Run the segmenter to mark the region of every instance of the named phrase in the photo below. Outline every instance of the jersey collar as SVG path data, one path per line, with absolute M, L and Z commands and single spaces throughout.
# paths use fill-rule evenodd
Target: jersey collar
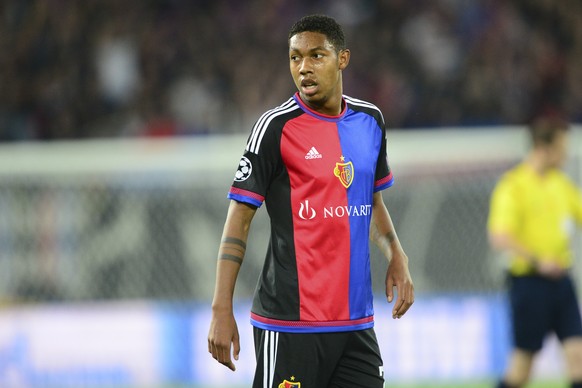
M 304 112 L 316 118 L 328 121 L 335 122 L 342 120 L 345 115 L 347 111 L 347 104 L 345 100 L 342 95 L 342 104 L 343 108 L 340 114 L 336 116 L 327 115 L 317 112 L 309 107 L 304 103 L 300 97 L 298 92 L 296 92 L 293 97 L 297 103 L 301 108 Z

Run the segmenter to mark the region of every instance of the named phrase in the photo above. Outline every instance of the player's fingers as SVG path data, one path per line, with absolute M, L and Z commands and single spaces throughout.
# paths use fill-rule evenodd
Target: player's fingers
M 212 355 L 212 357 L 216 359 L 216 349 L 214 345 L 214 341 L 209 335 L 208 342 L 208 350 Z
M 239 359 L 240 347 L 240 343 L 238 333 L 236 333 L 233 339 L 233 355 L 235 360 L 237 360 Z
M 230 343 L 228 344 L 230 345 L 221 347 L 219 362 L 227 367 L 233 371 L 236 369 L 231 359 L 231 353 L 230 355 L 231 350 Z
M 408 311 L 411 306 L 411 303 L 409 303 L 403 300 L 403 301 L 398 309 L 396 313 L 396 318 L 400 318 Z
M 218 349 L 218 348 L 215 343 L 215 339 L 214 339 L 209 336 L 208 341 L 208 352 L 212 354 L 213 358 L 217 359 Z
M 386 294 L 388 302 L 390 303 L 393 301 L 394 295 L 394 282 L 393 280 L 389 275 L 386 280 Z
M 229 369 L 234 370 L 234 365 L 232 362 L 230 355 L 230 343 L 222 343 L 216 340 L 209 340 L 209 350 L 212 355 L 212 357 L 220 363 L 228 367 Z
M 231 370 L 234 371 L 236 370 L 236 368 L 233 362 L 229 360 L 228 362 L 222 364 L 226 366 Z
M 402 316 L 401 311 L 404 300 L 399 296 L 396 301 L 394 307 L 392 311 L 392 317 L 395 318 L 399 318 Z
M 406 286 L 402 286 L 398 288 L 398 296 L 399 298 L 395 306 L 394 311 L 396 318 L 400 318 L 407 312 L 414 302 L 414 292 L 412 284 L 407 284 Z
M 226 366 L 230 369 L 234 371 L 235 367 L 231 359 L 230 354 L 230 347 L 227 348 L 229 349 L 221 349 L 219 353 L 218 361 L 222 364 Z
M 221 352 L 218 346 L 215 346 L 217 345 L 213 343 L 211 346 L 211 353 L 213 358 L 219 362 L 221 362 Z

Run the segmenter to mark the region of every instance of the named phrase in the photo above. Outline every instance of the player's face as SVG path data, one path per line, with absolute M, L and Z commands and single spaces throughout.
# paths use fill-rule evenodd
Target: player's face
M 347 67 L 350 54 L 349 50 L 336 51 L 325 35 L 317 32 L 304 32 L 294 35 L 289 42 L 289 49 L 290 71 L 302 100 L 311 108 L 323 114 L 334 115 L 341 113 L 342 90 L 342 80 L 341 71 Z

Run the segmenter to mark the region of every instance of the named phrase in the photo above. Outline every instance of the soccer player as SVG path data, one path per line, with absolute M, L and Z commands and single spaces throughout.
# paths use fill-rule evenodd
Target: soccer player
M 342 28 L 334 19 L 323 15 L 309 15 L 293 25 L 288 36 L 290 71 L 298 92 L 280 106 L 264 113 L 254 125 L 228 195 L 230 201 L 218 254 L 216 282 L 208 341 L 209 351 L 216 360 L 233 370 L 240 350 L 238 329 L 233 314 L 233 293 L 240 266 L 243 261 L 249 229 L 257 208 L 265 202 L 270 219 L 271 235 L 263 269 L 258 281 L 251 312 L 257 365 L 253 388 L 304 387 L 382 388 L 384 383 L 382 358 L 374 331 L 369 242 L 370 238 L 378 245 L 389 261 L 385 284 L 388 303 L 396 297 L 392 312 L 393 318 L 401 318 L 413 304 L 414 292 L 406 255 L 402 248 L 380 191 L 393 185 L 393 177 L 387 162 L 384 118 L 377 107 L 370 103 L 343 95 L 342 74 L 350 61 L 350 51 L 346 48 Z
M 535 354 L 541 349 L 546 334 L 554 332 L 561 342 L 564 351 L 571 387 L 582 388 L 582 323 L 574 286 L 570 273 L 572 262 L 570 239 L 576 224 L 582 227 L 582 193 L 560 169 L 566 157 L 568 125 L 554 117 L 537 119 L 530 127 L 532 148 L 522 163 L 505 173 L 498 183 L 492 195 L 488 226 L 491 243 L 496 248 L 509 253 L 509 294 L 513 331 L 514 346 L 505 375 L 497 387 L 520 387 L 528 382 Z

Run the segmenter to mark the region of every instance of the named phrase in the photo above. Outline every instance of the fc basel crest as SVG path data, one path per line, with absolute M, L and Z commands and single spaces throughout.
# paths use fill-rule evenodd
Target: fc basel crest
M 347 188 L 352 184 L 354 175 L 354 169 L 351 161 L 346 163 L 336 163 L 334 170 L 334 174 L 340 181 L 343 186 Z M 341 159 L 343 162 L 343 155 Z
M 301 388 L 301 383 L 299 382 L 291 382 L 287 380 L 285 380 L 280 384 L 279 384 L 278 388 Z

